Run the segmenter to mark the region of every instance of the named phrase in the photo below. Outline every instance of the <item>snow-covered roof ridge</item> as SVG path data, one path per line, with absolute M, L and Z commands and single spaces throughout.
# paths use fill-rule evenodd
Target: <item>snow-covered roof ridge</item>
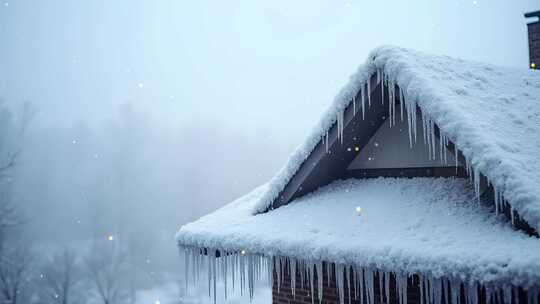
M 418 105 L 426 117 L 437 125 L 443 134 L 458 146 L 475 172 L 484 174 L 498 191 L 533 228 L 540 231 L 540 73 L 532 70 L 501 67 L 442 56 L 428 55 L 417 51 L 391 46 L 383 46 L 372 51 L 367 60 L 351 77 L 348 84 L 341 90 L 326 113 L 304 143 L 298 148 L 284 168 L 270 181 L 268 189 L 256 204 L 253 213 L 264 212 L 284 188 L 317 144 L 336 121 L 339 113 L 348 105 L 373 74 L 383 72 L 385 81 L 400 86 L 407 104 Z

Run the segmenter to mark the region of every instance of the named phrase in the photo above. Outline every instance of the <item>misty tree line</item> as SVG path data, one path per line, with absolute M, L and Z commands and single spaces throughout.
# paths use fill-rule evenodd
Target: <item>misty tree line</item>
M 105 304 L 126 303 L 136 303 L 136 290 L 139 285 L 140 272 L 144 272 L 137 262 L 135 247 L 142 245 L 133 239 L 121 240 L 112 235 L 107 238 L 99 238 L 79 244 L 68 244 L 61 248 L 46 248 L 28 241 L 24 235 L 25 229 L 32 220 L 14 200 L 11 189 L 14 179 L 13 171 L 19 164 L 21 152 L 21 142 L 28 126 L 31 122 L 34 112 L 30 105 L 24 105 L 19 111 L 15 111 L 0 103 L 0 304 L 33 303 L 101 303 Z

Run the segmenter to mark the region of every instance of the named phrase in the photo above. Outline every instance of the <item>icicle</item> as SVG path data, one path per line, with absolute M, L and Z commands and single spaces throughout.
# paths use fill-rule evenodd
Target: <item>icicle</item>
M 294 258 L 292 258 L 290 264 L 290 269 L 291 285 L 291 289 L 293 296 L 293 298 L 295 298 L 296 280 L 296 259 Z
M 411 106 L 406 105 L 408 106 L 406 108 L 407 113 L 407 117 L 408 133 L 410 146 L 411 150 L 413 146 L 412 137 L 412 130 L 413 126 L 412 117 Z
M 360 303 L 364 304 L 365 292 L 365 273 L 364 269 L 360 269 L 360 280 L 359 284 L 360 290 Z M 367 298 L 366 301 L 367 303 Z
M 338 135 L 339 140 L 340 138 L 341 144 L 343 144 L 343 140 L 344 122 L 344 110 L 340 110 L 337 115 L 337 119 Z
M 417 141 L 417 114 L 416 105 L 414 102 L 411 104 L 412 110 L 411 108 L 412 116 L 413 127 L 414 143 L 418 142 Z
M 504 303 L 512 303 L 512 289 L 510 285 L 504 285 L 503 288 L 502 292 L 503 292 Z
M 278 293 L 280 292 L 281 280 L 281 273 L 282 269 L 281 262 L 281 257 L 277 256 L 275 258 L 276 265 L 277 264 L 275 268 L 276 268 L 277 284 Z
M 371 304 L 375 304 L 376 303 L 375 294 L 375 271 L 371 270 L 370 270 L 369 274 L 370 286 L 369 285 L 370 293 L 370 302 Z
M 300 273 L 301 285 L 302 290 L 304 287 L 304 282 L 305 278 L 304 277 L 305 273 L 305 269 L 304 262 L 305 261 L 301 260 L 299 262 L 299 269 L 298 269 Z
M 490 287 L 492 286 L 487 285 L 485 286 L 486 296 L 486 303 L 490 303 L 492 302 L 493 294 L 493 288 Z
M 478 283 L 475 282 L 474 287 L 474 291 L 473 295 L 474 303 L 477 304 L 479 303 L 480 294 L 479 293 L 479 287 Z
M 408 282 L 408 278 L 406 274 L 403 274 L 402 279 L 401 277 L 402 283 L 401 289 L 402 291 L 402 302 L 403 304 L 407 304 L 407 292 Z
M 344 281 L 343 266 L 339 264 L 335 264 L 336 285 L 338 289 L 338 295 L 340 302 L 340 304 L 344 304 Z
M 233 293 L 235 290 L 235 275 L 237 271 L 237 253 L 233 253 L 231 257 L 232 263 L 232 269 L 231 273 L 232 273 L 231 277 L 232 281 L 232 285 Z M 273 274 L 274 273 L 270 272 L 270 278 L 269 282 L 273 282 Z M 272 263 L 272 267 L 271 271 L 273 271 L 273 261 Z
M 318 291 L 318 295 L 319 303 L 322 303 L 323 291 L 323 262 L 321 261 L 319 261 L 316 266 L 317 274 Z
M 383 291 L 384 293 L 383 284 L 383 271 L 379 270 L 377 272 L 378 276 L 379 288 L 379 296 L 380 298 L 379 302 L 382 303 L 383 301 Z
M 477 203 L 480 204 L 480 175 L 479 170 L 474 170 L 473 174 L 474 176 L 474 184 L 475 194 L 477 199 Z
M 326 264 L 327 276 L 327 283 L 328 287 L 330 287 L 331 277 L 331 264 L 327 262 Z
M 442 163 L 444 162 L 443 149 L 444 151 L 443 144 L 444 138 L 441 133 L 440 131 L 439 134 L 439 146 L 440 154 L 439 152 L 440 162 Z
M 423 276 L 419 276 L 420 294 L 420 304 L 427 304 L 427 303 L 424 299 L 424 280 Z
M 515 303 L 519 303 L 519 292 L 517 288 L 513 288 L 514 302 Z
M 447 155 L 448 147 L 448 136 L 445 135 L 444 138 L 444 164 L 447 165 L 448 165 L 448 159 Z
M 227 264 L 228 258 L 228 254 L 222 250 L 221 253 L 221 257 L 222 275 L 224 283 L 224 298 L 227 299 L 228 277 Z
M 363 88 L 360 93 L 361 95 L 361 100 L 362 114 L 362 118 L 364 121 L 365 117 L 365 99 L 364 94 L 365 96 L 365 91 Z
M 384 73 L 382 76 L 382 80 L 380 84 L 381 86 L 381 92 L 382 96 L 381 101 L 384 106 L 385 92 L 385 86 Z
M 242 255 L 239 256 L 239 260 L 240 282 L 240 290 L 242 296 L 245 289 L 245 257 Z
M 432 304 L 432 287 L 431 282 L 429 277 L 425 277 L 424 280 L 425 291 L 426 303 L 428 304 Z
M 216 262 L 215 251 L 213 250 L 210 252 L 213 254 L 208 253 L 208 255 L 212 263 L 211 268 L 212 275 L 213 295 L 213 300 L 214 304 L 216 304 L 217 297 L 216 294 L 217 289 L 216 286 L 217 277 L 216 272 Z
M 248 283 L 249 295 L 251 301 L 253 299 L 254 291 L 254 271 L 255 265 L 254 260 L 254 256 L 250 254 L 251 255 L 248 255 Z
M 210 299 L 211 295 L 211 278 L 212 276 L 210 264 L 210 258 L 208 253 L 206 256 L 206 262 L 205 264 L 207 272 L 207 276 L 208 290 L 208 296 Z
M 458 171 L 458 158 L 459 160 L 458 149 L 456 144 L 454 141 L 454 149 L 455 163 L 456 175 Z
M 396 115 L 395 110 L 396 106 L 395 89 L 395 85 L 392 80 L 391 82 L 389 79 L 388 83 L 389 89 L 389 103 L 391 116 L 389 117 L 391 118 L 390 121 L 391 121 L 390 126 L 395 126 L 395 119 Z
M 530 288 L 527 290 L 528 302 L 526 303 L 533 304 L 538 304 L 538 297 L 539 299 L 538 289 L 536 288 Z
M 350 266 L 348 265 L 346 265 L 345 272 L 347 284 L 348 292 L 348 303 L 351 304 L 351 291 L 350 274 Z
M 274 268 L 275 270 L 274 263 L 274 257 L 272 256 L 270 256 L 266 258 L 267 260 L 266 259 L 268 277 L 267 279 L 269 284 L 269 288 L 272 289 L 273 287 L 274 280 L 273 278 Z M 232 272 L 233 276 L 233 287 L 234 285 L 234 271 L 235 273 L 234 267 Z M 234 291 L 234 286 L 233 289 Z
M 343 109 L 340 113 L 341 121 L 341 132 L 340 136 L 341 140 L 341 144 L 343 144 L 343 140 L 344 124 L 344 111 Z
M 499 193 L 498 193 L 496 185 L 493 185 L 494 199 L 495 203 L 495 207 L 496 215 L 500 214 L 499 213 Z
M 431 136 L 432 155 L 432 159 L 435 160 L 436 160 L 436 146 L 435 127 L 435 123 L 431 118 L 430 121 L 430 129 L 431 133 L 430 138 Z
M 451 287 L 451 294 L 452 296 L 451 303 L 458 304 L 460 303 L 461 288 L 461 284 L 460 282 L 456 280 L 453 280 L 452 279 L 450 289 Z
M 371 83 L 370 79 L 368 79 L 367 84 L 367 92 L 368 102 L 368 106 L 371 107 L 371 86 L 370 81 Z
M 396 291 L 397 303 L 399 304 L 403 304 L 402 301 L 402 279 L 401 274 L 396 273 L 395 275 L 396 287 Z
M 393 110 L 392 108 L 393 116 L 393 124 L 395 127 L 396 121 L 396 98 L 395 93 L 396 95 L 395 89 L 395 85 L 392 81 L 392 104 Z
M 400 100 L 400 114 L 401 122 L 403 122 L 404 118 L 403 112 L 404 110 L 404 99 L 403 92 L 401 88 L 399 88 Z
M 388 116 L 389 126 L 392 127 L 393 117 L 392 108 L 393 110 L 392 104 L 392 100 L 391 96 L 392 96 L 390 85 L 389 83 L 388 85 L 388 97 L 389 101 L 388 106 Z
M 435 278 L 434 280 L 434 284 L 433 288 L 434 292 L 434 296 L 435 304 L 442 304 L 442 287 L 441 281 L 443 280 Z
M 354 299 L 357 300 L 358 298 L 358 271 L 357 266 L 353 266 L 353 270 L 352 268 L 353 273 L 353 277 L 354 293 Z
M 185 286 L 185 290 L 188 291 L 188 286 L 189 286 L 188 282 L 189 276 L 189 256 L 187 251 L 186 248 L 180 247 L 181 254 L 185 255 L 184 256 L 184 276 Z
M 309 261 L 309 266 L 308 271 L 310 290 L 310 295 L 312 300 L 312 304 L 314 303 L 315 296 L 314 293 L 314 266 L 313 262 Z
M 327 154 L 329 150 L 329 132 L 327 129 L 325 136 L 325 150 Z
M 510 210 L 511 223 L 514 228 L 515 226 L 515 216 L 513 206 L 509 204 Z
M 384 303 L 390 303 L 390 278 L 391 274 L 390 272 L 386 272 L 384 275 L 385 281 L 384 286 L 385 284 L 385 292 L 386 302 Z M 382 303 L 382 298 L 381 301 Z
M 426 122 L 426 118 L 424 112 L 422 112 L 421 115 L 422 123 L 422 127 L 423 141 L 426 146 L 427 144 L 427 137 Z

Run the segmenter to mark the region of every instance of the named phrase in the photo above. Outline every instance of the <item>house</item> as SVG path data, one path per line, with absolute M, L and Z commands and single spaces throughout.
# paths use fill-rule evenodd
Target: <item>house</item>
M 227 294 L 233 288 L 241 288 L 253 296 L 255 281 L 265 278 L 271 283 L 273 303 L 376 303 L 421 304 L 493 303 L 502 304 L 539 303 L 540 299 L 540 106 L 540 73 L 529 69 L 512 69 L 447 57 L 430 55 L 408 49 L 386 46 L 375 49 L 337 96 L 329 109 L 309 136 L 272 180 L 219 210 L 181 228 L 175 237 L 184 255 L 186 276 L 195 284 L 204 282 L 215 300 L 217 291 Z M 218 291 L 217 280 L 224 280 L 224 289 Z

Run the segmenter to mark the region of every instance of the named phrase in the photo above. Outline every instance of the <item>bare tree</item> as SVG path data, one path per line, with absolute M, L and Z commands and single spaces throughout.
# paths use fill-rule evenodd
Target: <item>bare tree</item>
M 0 226 L 0 247 L 4 242 L 4 233 L 7 228 L 17 226 L 23 222 L 22 216 L 11 200 L 10 195 L 9 187 L 11 180 L 10 172 L 16 165 L 20 155 L 21 151 L 20 143 L 35 112 L 33 108 L 28 102 L 22 106 L 22 110 L 16 118 L 9 109 L 0 102 L 0 126 L 2 129 L 0 133 Z
M 32 256 L 29 250 L 22 246 L 17 246 L 14 248 L 0 248 L 0 291 L 4 302 L 2 303 L 16 304 L 21 302 L 21 297 L 25 288 L 30 281 L 30 268 L 32 260 Z
M 51 300 L 55 303 L 69 304 L 70 303 L 78 302 L 78 299 L 75 294 L 76 292 L 76 284 L 80 282 L 82 277 L 79 261 L 73 251 L 68 248 L 64 248 L 61 252 L 55 254 L 46 261 L 41 275 L 41 290 L 43 295 Z
M 102 304 L 115 304 L 124 302 L 127 296 L 126 294 L 127 290 L 125 285 L 126 267 L 125 252 L 122 251 L 118 242 L 111 237 L 108 241 L 100 242 L 96 242 L 86 259 L 86 264 L 90 280 L 93 284 Z

